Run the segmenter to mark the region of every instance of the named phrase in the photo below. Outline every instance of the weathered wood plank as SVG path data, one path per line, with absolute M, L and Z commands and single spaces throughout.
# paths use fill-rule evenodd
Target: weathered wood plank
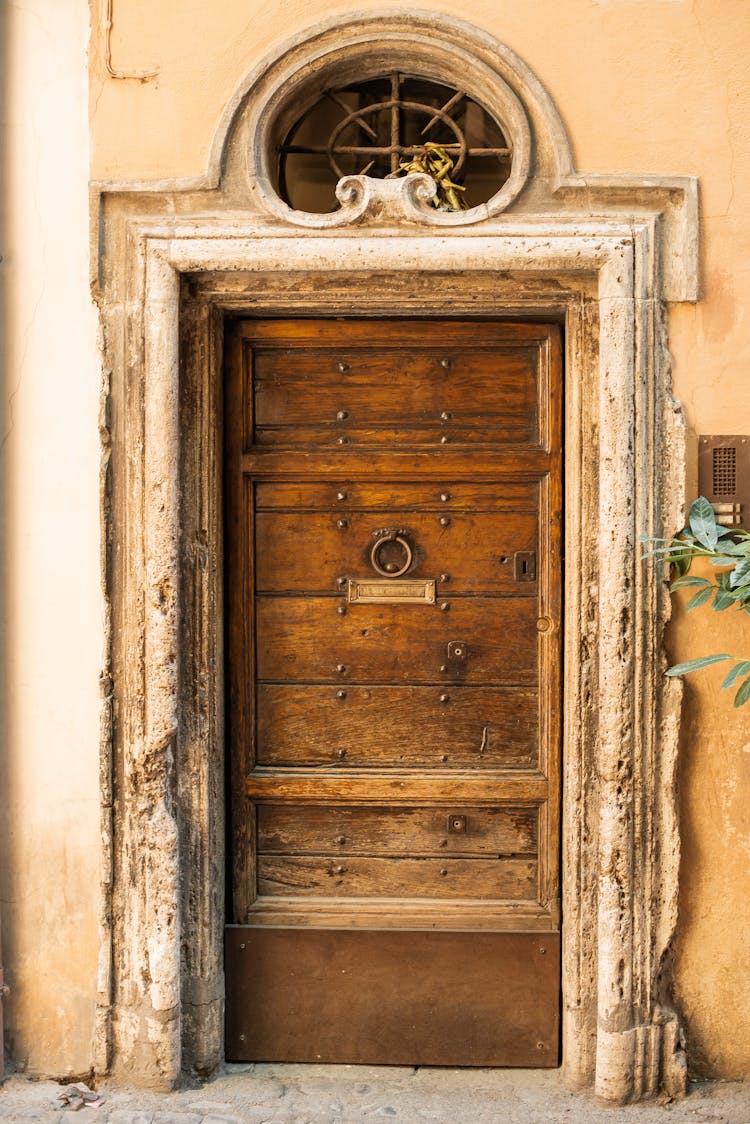
M 257 673 L 260 680 L 295 681 L 326 681 L 339 663 L 351 669 L 352 680 L 379 683 L 426 683 L 440 681 L 449 641 L 467 640 L 470 656 L 460 667 L 463 682 L 534 685 L 537 674 L 537 608 L 534 599 L 511 597 L 446 598 L 436 605 L 346 605 L 341 598 L 258 597 L 256 609 L 257 635 Z M 342 687 L 341 706 L 349 710 L 347 690 Z M 448 715 L 452 702 L 449 693 L 444 704 Z
M 340 856 L 352 854 L 434 856 L 454 855 L 481 857 L 489 854 L 510 856 L 537 855 L 537 809 L 531 808 L 468 806 L 454 803 L 428 807 L 290 806 L 259 805 L 257 811 L 259 854 L 307 854 Z M 450 830 L 457 816 L 462 823 L 461 831 Z
M 286 348 L 293 346 L 305 347 L 314 344 L 324 344 L 332 349 L 356 345 L 367 348 L 386 342 L 393 345 L 410 344 L 420 348 L 437 346 L 443 356 L 445 348 L 451 345 L 462 346 L 476 344 L 479 331 L 483 340 L 500 347 L 521 343 L 543 345 L 559 331 L 553 326 L 541 323 L 474 321 L 443 320 L 437 321 L 399 319 L 381 320 L 367 319 L 347 320 L 311 319 L 248 320 L 235 322 L 233 328 L 240 339 L 249 339 L 269 347 L 274 345 Z
M 402 929 L 444 931 L 529 931 L 546 932 L 559 929 L 560 919 L 559 901 L 552 901 L 464 899 L 356 899 L 309 897 L 300 895 L 291 898 L 271 897 L 257 897 L 248 910 L 248 921 L 257 926 L 311 928 L 398 930 Z
M 534 595 L 536 582 L 519 583 L 514 576 L 513 556 L 515 551 L 536 551 L 538 538 L 537 518 L 532 514 L 454 512 L 448 499 L 439 512 L 380 510 L 367 512 L 351 511 L 344 502 L 332 513 L 303 512 L 256 512 L 256 587 L 258 591 L 338 591 L 338 577 L 373 577 L 370 554 L 378 528 L 402 527 L 415 556 L 408 576 L 438 579 L 444 573 L 445 592 L 499 592 Z
M 292 446 L 285 448 L 255 446 L 251 451 L 247 446 L 239 459 L 239 468 L 246 475 L 286 480 L 330 479 L 338 485 L 339 481 L 349 479 L 380 480 L 404 478 L 408 480 L 418 475 L 437 482 L 446 479 L 503 482 L 527 478 L 535 481 L 550 471 L 550 458 L 548 453 L 516 446 L 500 447 L 454 446 L 450 443 L 423 449 L 345 446 L 335 444 L 305 448 Z
M 536 512 L 538 505 L 538 486 L 535 481 L 506 481 L 483 484 L 465 480 L 446 479 L 441 483 L 406 481 L 370 481 L 342 479 L 341 483 L 296 481 L 287 483 L 261 482 L 256 485 L 256 510 L 331 510 L 346 507 L 349 511 L 383 509 L 394 511 L 443 511 L 446 502 L 442 497 L 448 493 L 451 510 L 512 512 L 526 514 Z
M 452 800 L 484 806 L 503 804 L 522 805 L 541 804 L 549 798 L 549 786 L 546 778 L 538 774 L 521 776 L 510 773 L 452 774 L 448 780 L 443 776 L 423 773 L 398 773 L 394 771 L 349 773 L 326 773 L 321 770 L 292 772 L 255 770 L 244 780 L 245 793 L 260 803 L 320 804 L 322 800 L 346 804 L 356 802 L 362 805 L 384 804 L 445 803 L 448 784 Z
M 262 684 L 257 687 L 257 760 L 259 764 L 292 767 L 332 764 L 352 768 L 423 767 L 433 769 L 535 768 L 538 761 L 538 714 L 536 690 L 524 688 L 453 687 L 450 704 L 441 703 L 442 687 L 346 686 L 348 706 L 342 706 L 336 690 L 328 686 Z M 450 669 L 443 675 L 447 683 L 453 678 Z M 446 705 L 450 707 L 449 721 L 446 717 Z
M 535 899 L 537 892 L 537 861 L 530 858 L 495 859 L 433 858 L 384 858 L 347 855 L 341 858 L 322 856 L 284 856 L 259 854 L 257 861 L 257 893 L 266 896 L 292 896 L 300 894 L 317 896 L 398 898 L 402 897 L 455 899 L 476 897 L 519 900 Z
M 530 439 L 526 431 L 511 415 L 506 415 L 502 425 L 485 422 L 456 419 L 449 423 L 398 425 L 357 425 L 353 423 L 346 426 L 331 425 L 255 426 L 254 443 L 256 447 L 279 447 L 288 448 L 298 446 L 337 449 L 344 446 L 363 452 L 371 447 L 413 447 L 428 446 L 437 450 L 448 444 L 469 446 L 504 445 L 519 451 L 535 447 L 537 442 Z

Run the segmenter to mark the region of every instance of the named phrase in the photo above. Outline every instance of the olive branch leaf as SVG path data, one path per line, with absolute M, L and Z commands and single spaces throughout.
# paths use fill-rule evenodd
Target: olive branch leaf
M 666 570 L 665 577 L 673 576 L 669 587 L 671 593 L 688 587 L 694 591 L 687 603 L 686 610 L 690 611 L 703 605 L 709 605 L 713 611 L 722 611 L 732 607 L 750 614 L 750 532 L 742 528 L 729 528 L 717 524 L 713 507 L 706 498 L 700 496 L 690 507 L 687 525 L 672 540 L 643 537 L 639 540 L 650 548 L 643 551 L 643 559 L 655 558 Z M 722 690 L 738 685 L 733 706 L 738 707 L 750 700 L 750 659 L 724 654 L 699 657 L 670 667 L 666 674 L 671 677 L 684 675 L 728 660 L 734 664 L 722 683 Z M 688 573 L 695 558 L 707 558 L 718 571 L 714 579 L 693 576 Z

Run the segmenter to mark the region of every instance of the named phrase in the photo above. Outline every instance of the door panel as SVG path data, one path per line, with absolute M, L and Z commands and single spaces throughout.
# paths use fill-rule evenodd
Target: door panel
M 507 856 L 536 855 L 538 843 L 537 812 L 534 808 L 462 807 L 463 816 L 457 819 L 450 804 L 430 808 L 418 807 L 367 808 L 355 805 L 334 807 L 299 807 L 260 805 L 258 809 L 258 846 L 261 853 L 306 853 L 331 855 L 390 852 L 449 856 L 470 854 L 483 857 L 499 851 Z
M 329 349 L 255 350 L 253 360 L 254 392 L 253 432 L 255 444 L 329 442 L 345 437 L 350 443 L 414 442 L 435 441 L 443 433 L 460 440 L 537 444 L 537 350 L 532 348 L 492 354 L 465 346 L 457 357 L 440 348 L 395 349 L 386 345 L 375 351 L 341 351 L 334 367 Z
M 258 894 L 345 897 L 448 898 L 537 899 L 537 852 L 536 811 L 469 808 L 462 804 L 460 814 L 444 808 L 285 807 L 281 809 L 261 805 L 258 809 Z
M 559 967 L 561 360 L 559 330 L 549 325 L 400 321 L 236 323 L 228 334 L 226 407 L 227 569 L 233 904 L 227 935 L 227 1051 L 236 1060 L 312 1060 L 449 1064 L 550 1065 L 557 1058 Z
M 448 682 L 534 685 L 537 677 L 537 607 L 529 598 L 444 598 L 438 605 L 416 604 L 397 605 L 343 604 L 340 598 L 313 596 L 302 598 L 258 598 L 256 603 L 257 673 L 260 680 L 323 681 L 340 678 L 336 668 L 344 665 L 353 681 L 427 683 Z M 466 639 L 468 655 L 464 663 L 446 665 L 448 643 Z M 349 709 L 351 702 L 347 693 L 337 695 L 341 703 Z
M 343 708 L 337 692 L 326 686 L 286 684 L 262 684 L 257 689 L 257 764 L 284 767 L 327 765 L 360 768 L 417 767 L 439 769 L 534 769 L 538 763 L 538 694 L 533 688 L 463 687 L 451 697 L 450 723 L 446 723 L 442 686 L 408 687 L 347 685 L 347 706 Z M 316 714 L 317 722 L 310 723 L 310 713 Z
M 365 509 L 404 511 L 416 514 L 430 510 L 445 514 L 443 495 L 448 491 L 451 511 L 496 511 L 525 513 L 537 511 L 539 486 L 533 481 L 504 480 L 500 490 L 497 485 L 463 480 L 427 481 L 423 483 L 408 481 L 389 482 L 376 480 L 363 482 L 346 478 L 346 469 L 342 472 L 343 484 L 333 484 L 326 482 L 258 482 L 255 487 L 255 511 L 298 509 L 330 511 L 344 507 L 350 512 Z M 449 451 L 442 450 L 441 461 Z
M 444 510 L 409 512 L 406 520 L 403 510 L 384 508 L 367 511 L 348 511 L 347 516 L 312 511 L 274 512 L 256 511 L 256 592 L 337 592 L 337 579 L 342 574 L 366 573 L 370 566 L 369 555 L 377 529 L 409 524 L 403 528 L 418 547 L 409 577 L 431 577 L 445 573 L 441 593 L 502 592 L 518 594 L 519 587 L 514 564 L 516 552 L 535 552 L 538 540 L 538 516 L 534 513 L 447 512 L 452 493 L 446 489 Z M 532 596 L 534 587 L 526 591 Z
M 488 1065 L 529 1066 L 555 1066 L 558 1056 L 557 1023 L 549 1018 L 549 997 L 558 989 L 559 939 L 558 933 L 468 933 L 232 928 L 227 931 L 226 977 L 233 982 L 235 1002 L 227 1006 L 227 1056 L 270 1056 L 277 1060 L 316 1063 L 335 1057 L 343 1063 L 386 1064 L 443 1065 Z M 258 967 L 252 975 L 245 969 L 249 962 Z M 393 988 L 395 966 L 399 987 Z

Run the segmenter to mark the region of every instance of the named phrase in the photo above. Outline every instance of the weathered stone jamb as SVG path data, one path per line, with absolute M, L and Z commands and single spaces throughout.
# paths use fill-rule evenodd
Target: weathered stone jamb
M 145 720 L 141 782 L 147 777 L 151 805 L 146 827 L 145 906 L 150 922 L 146 943 L 146 969 L 152 1021 L 180 1042 L 180 942 L 179 859 L 176 787 L 176 746 L 179 724 L 179 648 L 178 611 L 180 588 L 180 438 L 178 412 L 179 378 L 179 277 L 169 261 L 167 247 L 153 241 L 147 254 L 145 287 L 149 299 L 145 318 L 144 457 L 145 636 L 144 641 L 145 671 L 144 688 Z M 173 1071 L 167 1061 L 164 1076 L 174 1081 L 180 1070 L 179 1059 Z M 160 371 L 160 378 L 149 378 L 151 371 Z
M 182 591 L 180 695 L 181 720 L 178 747 L 178 797 L 181 827 L 180 850 L 182 872 L 194 872 L 194 876 L 181 878 L 181 915 L 186 935 L 182 948 L 183 1065 L 202 1075 L 211 1073 L 223 1061 L 223 1016 L 224 1004 L 223 945 L 225 863 L 224 696 L 223 659 L 222 453 L 221 418 L 222 414 L 223 316 L 211 302 L 193 296 L 191 283 L 182 283 L 180 411 L 181 425 Z
M 657 650 L 661 625 L 647 607 L 655 603 L 654 577 L 643 571 L 645 599 L 635 600 L 634 532 L 655 533 L 655 497 L 678 488 L 659 452 L 663 415 L 643 401 L 644 385 L 663 401 L 668 367 L 635 286 L 634 265 L 651 270 L 650 293 L 657 284 L 645 226 L 608 222 L 571 235 L 569 225 L 514 224 L 459 238 L 372 232 L 290 238 L 288 229 L 223 227 L 202 238 L 202 223 L 131 223 L 134 301 L 128 302 L 126 375 L 115 385 L 135 409 L 117 441 L 134 479 L 143 471 L 143 491 L 115 501 L 115 528 L 120 548 L 137 543 L 145 527 L 144 555 L 134 549 L 121 575 L 116 644 L 120 660 L 142 651 L 141 683 L 146 706 L 130 705 L 119 684 L 115 695 L 128 720 L 117 727 L 119 760 L 117 913 L 114 1063 L 152 1082 L 172 1083 L 180 1072 L 182 1036 L 186 1065 L 208 1070 L 221 1057 L 221 895 L 210 885 L 222 863 L 211 844 L 221 844 L 221 635 L 220 466 L 216 448 L 219 362 L 214 350 L 221 307 L 242 308 L 244 296 L 225 281 L 245 270 L 252 284 L 243 306 L 268 313 L 275 308 L 268 277 L 307 275 L 293 297 L 297 310 L 331 314 L 373 309 L 372 277 L 376 270 L 383 305 L 403 314 L 447 312 L 513 316 L 524 307 L 544 316 L 565 310 L 567 330 L 567 520 L 564 853 L 564 1065 L 571 1084 L 595 1082 L 602 1098 L 618 1102 L 657 1090 L 662 1015 L 650 998 L 669 926 L 660 901 L 648 898 L 641 922 L 634 917 L 637 865 L 670 854 L 670 871 L 654 870 L 648 877 L 672 894 L 678 850 L 669 784 L 676 743 L 671 703 L 660 708 L 672 716 L 653 751 L 663 765 L 652 777 L 634 733 L 633 692 L 658 703 L 667 690 L 638 653 Z M 188 273 L 207 278 L 212 297 L 194 302 L 193 337 L 180 371 L 183 383 L 199 381 L 194 422 L 177 425 L 179 282 Z M 426 307 L 409 300 L 401 279 L 416 269 L 447 278 L 472 276 L 475 300 L 445 286 Z M 319 295 L 317 278 L 346 269 L 348 286 L 338 299 Z M 637 845 L 632 815 L 634 785 L 641 807 L 653 807 L 653 816 L 637 826 L 644 848 Z M 193 623 L 176 619 L 180 572 Z M 510 277 L 539 286 L 536 296 L 514 297 Z M 146 847 L 149 852 L 143 881 L 128 878 Z M 175 733 L 180 727 L 179 767 L 190 770 L 189 779 L 175 778 Z M 182 489 L 197 512 L 183 511 L 182 539 L 177 539 Z M 190 492 L 185 469 L 207 483 Z M 180 964 L 180 925 L 190 963 Z M 182 1012 L 192 1028 L 180 1034 Z
M 596 899 L 596 864 L 580 861 L 583 854 L 594 855 L 597 841 L 597 783 L 591 748 L 596 742 L 596 620 L 594 612 L 598 579 L 595 554 L 588 546 L 597 524 L 589 519 L 591 496 L 598 492 L 598 423 L 594 417 L 585 428 L 589 397 L 597 395 L 598 371 L 589 369 L 586 357 L 597 352 L 599 331 L 596 287 L 593 294 L 577 293 L 565 319 L 565 572 L 564 613 L 565 625 L 564 682 L 562 879 L 563 901 L 562 977 L 565 982 L 562 1011 L 563 1041 L 577 1044 L 573 1050 L 565 1050 L 563 1061 L 567 1083 L 575 1089 L 591 1085 L 595 1070 L 596 1039 L 597 933 L 589 926 Z M 572 730 L 568 728 L 568 716 L 578 710 L 579 720 Z M 586 371 L 585 380 L 575 373 Z
M 100 828 L 101 835 L 100 888 L 98 910 L 97 994 L 92 1045 L 93 1065 L 95 1072 L 107 1072 L 111 1063 L 109 1048 L 111 1036 L 113 931 L 112 898 L 114 867 L 114 836 L 113 793 L 114 770 L 113 754 L 114 718 L 113 685 L 111 674 L 112 611 L 109 581 L 111 573 L 110 538 L 111 491 L 110 482 L 111 431 L 109 414 L 111 381 L 111 370 L 106 366 L 102 373 L 100 393 L 99 435 L 100 439 L 99 492 L 100 537 L 100 567 L 102 590 L 108 592 L 104 599 L 103 643 L 104 653 L 104 669 L 100 676 L 99 756 Z M 99 323 L 99 349 L 104 352 L 105 343 L 104 316 Z

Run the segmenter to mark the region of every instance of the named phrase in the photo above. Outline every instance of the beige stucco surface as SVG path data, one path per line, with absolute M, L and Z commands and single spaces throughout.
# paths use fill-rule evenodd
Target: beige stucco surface
M 87 12 L 83 0 L 62 5 L 50 0 L 8 4 L 6 13 L 2 249 L 2 420 L 0 424 L 1 518 L 0 574 L 2 699 L 0 706 L 0 902 L 6 982 L 12 991 L 5 1003 L 6 1031 L 14 1057 L 30 1070 L 61 1075 L 86 1072 L 90 1068 L 92 1022 L 96 993 L 98 883 L 99 879 L 98 676 L 101 664 L 102 610 L 99 590 L 98 445 L 97 419 L 100 376 L 96 351 L 96 317 L 88 293 L 88 203 L 86 189 L 88 142 L 86 83 Z
M 673 307 L 670 317 L 675 392 L 685 409 L 689 438 L 689 495 L 696 495 L 695 452 L 698 433 L 750 433 L 750 221 L 750 22 L 746 0 L 534 0 L 514 5 L 468 0 L 459 14 L 513 48 L 548 88 L 567 127 L 577 168 L 588 173 L 691 174 L 699 176 L 701 196 L 701 298 L 698 304 Z M 155 180 L 199 176 L 206 171 L 212 138 L 226 101 L 246 73 L 279 41 L 326 17 L 354 9 L 324 2 L 280 2 L 253 9 L 238 0 L 228 0 L 217 10 L 196 0 L 182 4 L 136 0 L 119 12 L 111 43 L 117 68 L 160 68 L 157 78 L 146 83 L 106 80 L 101 67 L 101 39 L 95 32 L 92 89 L 92 166 L 95 179 Z M 677 1002 L 687 1017 L 691 1062 L 701 1073 L 750 1076 L 750 976 L 741 918 L 750 888 L 748 869 L 750 778 L 750 707 L 736 712 L 708 675 L 688 685 L 681 783 L 681 808 L 684 848 L 679 936 L 675 953 Z M 750 621 L 704 611 L 684 623 L 679 615 L 671 637 L 674 657 L 680 659 L 721 648 L 750 652 Z M 455 16 L 455 9 L 437 3 L 433 8 Z
M 721 432 L 738 423 L 738 405 L 750 415 L 750 392 L 745 386 L 750 340 L 741 327 L 750 289 L 750 229 L 746 220 L 750 206 L 750 86 L 747 60 L 750 47 L 750 22 L 746 0 L 532 0 L 511 6 L 471 0 L 460 9 L 439 3 L 409 8 L 458 15 L 496 36 L 520 55 L 549 91 L 568 131 L 577 168 L 587 173 L 698 174 L 701 186 L 703 297 L 699 305 L 675 310 L 672 326 L 676 389 L 694 431 Z M 94 30 L 92 62 L 92 176 L 101 180 L 153 181 L 197 177 L 206 171 L 213 137 L 227 101 L 246 73 L 281 41 L 332 15 L 358 10 L 362 6 L 288 0 L 254 8 L 239 0 L 226 0 L 219 10 L 198 0 L 178 5 L 165 0 L 135 0 L 118 10 L 112 36 L 113 65 L 125 71 L 158 68 L 157 78 L 142 83 L 108 79 L 102 65 L 102 31 Z M 400 10 L 401 3 L 383 0 L 381 10 Z
M 681 745 L 681 804 L 683 825 L 679 928 L 675 947 L 679 1006 L 686 1022 L 690 1061 L 698 1072 L 719 1075 L 730 1073 L 746 1076 L 750 1070 L 748 1043 L 750 1039 L 750 956 L 745 925 L 750 865 L 750 703 L 737 710 L 731 705 L 735 692 L 720 689 L 730 664 L 693 674 L 687 681 Z M 671 651 L 679 659 L 714 653 L 727 653 L 750 659 L 750 619 L 745 614 L 699 610 L 680 614 L 672 631 Z
M 88 21 L 85 0 L 28 0 L 7 7 L 5 213 L 3 223 L 5 351 L 1 434 L 3 658 L 6 675 L 0 771 L 0 883 L 4 958 L 13 992 L 6 1009 L 13 1048 L 32 1070 L 56 1075 L 89 1069 L 96 977 L 99 858 L 97 677 L 101 663 L 102 608 L 99 590 L 98 461 L 98 374 L 94 317 L 87 290 L 89 146 L 86 79 Z M 501 7 L 492 0 L 466 0 L 459 14 L 512 47 L 547 87 L 567 127 L 577 167 L 589 173 L 694 174 L 701 178 L 701 302 L 672 308 L 670 323 L 676 395 L 684 405 L 693 450 L 697 433 L 750 433 L 750 75 L 750 21 L 747 0 L 531 0 Z M 316 0 L 277 0 L 261 5 L 231 0 L 218 5 L 199 0 L 115 0 L 111 63 L 118 70 L 160 68 L 157 78 L 144 82 L 113 79 L 104 74 L 101 0 L 91 0 L 90 173 L 95 180 L 148 181 L 202 176 L 223 107 L 246 73 L 280 41 L 331 15 L 355 8 Z M 750 706 L 736 712 L 718 688 L 722 673 L 706 673 L 688 684 L 681 771 L 683 847 L 681 917 L 675 950 L 676 1002 L 686 1019 L 691 1064 L 704 1074 L 750 1076 L 750 968 L 742 920 L 750 886 L 748 871 L 750 780 Z M 677 660 L 719 649 L 750 655 L 750 624 L 706 611 L 675 619 L 670 654 Z M 431 9 L 456 15 L 456 9 L 437 3 Z

